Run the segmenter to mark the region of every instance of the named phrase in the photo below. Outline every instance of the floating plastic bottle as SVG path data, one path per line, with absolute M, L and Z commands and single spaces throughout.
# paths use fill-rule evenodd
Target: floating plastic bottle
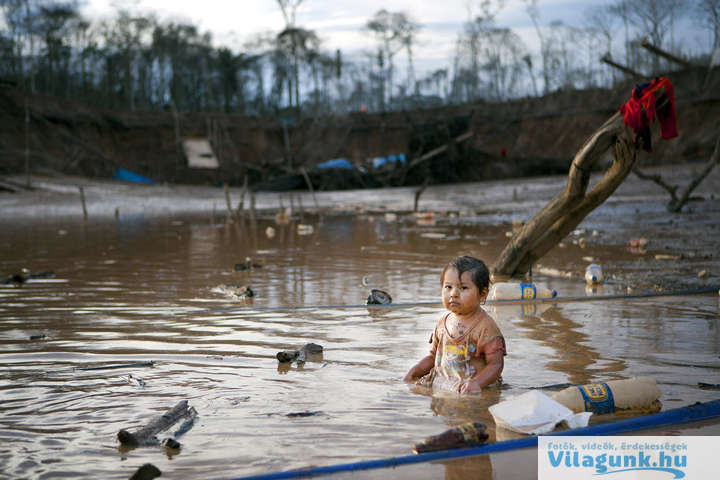
M 529 283 L 497 282 L 491 286 L 488 296 L 488 300 L 529 300 L 543 298 L 552 298 L 557 296 L 557 292 L 546 287 L 540 284 Z
M 426 438 L 423 442 L 413 446 L 414 453 L 419 453 L 456 448 L 475 445 L 482 443 L 487 440 L 489 436 L 485 431 L 487 427 L 483 424 L 478 422 L 467 422 L 437 435 Z
M 603 279 L 603 274 L 601 266 L 596 264 L 590 264 L 586 269 L 585 273 L 585 277 L 586 283 L 591 284 L 597 284 L 602 283 Z

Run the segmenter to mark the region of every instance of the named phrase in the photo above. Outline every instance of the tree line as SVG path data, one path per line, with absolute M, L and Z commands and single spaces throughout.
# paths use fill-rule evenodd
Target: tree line
M 0 0 L 0 77 L 31 92 L 82 100 L 106 108 L 141 110 L 215 111 L 270 116 L 301 112 L 310 114 L 366 110 L 383 111 L 537 96 L 561 89 L 578 89 L 612 85 L 623 74 L 598 61 L 603 55 L 649 76 L 669 67 L 665 60 L 641 51 L 640 40 L 647 37 L 653 45 L 694 62 L 707 62 L 715 49 L 720 48 L 720 0 L 615 0 L 603 5 L 584 8 L 582 26 L 570 25 L 544 17 L 542 0 L 523 0 L 524 9 L 536 33 L 531 49 L 514 30 L 498 25 L 497 20 L 506 0 L 475 0 L 468 3 L 467 18 L 457 36 L 455 50 L 447 65 L 417 78 L 413 54 L 421 39 L 424 27 L 407 13 L 381 10 L 369 17 L 364 27 L 370 46 L 359 58 L 349 62 L 339 49 L 325 48 L 315 31 L 297 25 L 297 10 L 305 0 L 274 0 L 283 14 L 285 25 L 279 32 L 257 34 L 248 39 L 240 52 L 214 44 L 212 35 L 191 23 L 164 21 L 151 14 L 140 15 L 120 7 L 111 18 L 93 23 L 81 15 L 77 0 Z M 694 25 L 691 37 L 678 30 L 683 21 Z M 397 67 L 402 59 L 403 72 Z

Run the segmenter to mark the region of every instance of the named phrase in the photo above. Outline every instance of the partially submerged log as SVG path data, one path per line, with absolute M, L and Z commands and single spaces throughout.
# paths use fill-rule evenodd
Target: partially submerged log
M 182 400 L 171 409 L 145 426 L 134 432 L 130 432 L 124 429 L 118 432 L 117 436 L 122 445 L 131 447 L 144 446 L 159 445 L 160 443 L 156 436 L 159 433 L 170 428 L 176 423 L 184 418 L 190 418 L 194 419 L 197 414 L 194 408 L 188 408 L 188 404 L 187 400 Z M 181 426 L 178 431 L 182 430 L 181 434 L 185 432 L 189 427 L 184 428 Z
M 638 156 L 638 150 L 633 140 L 635 136 L 631 129 L 624 124 L 623 117 L 619 112 L 614 115 L 588 139 L 572 161 L 565 190 L 552 200 L 517 232 L 503 250 L 493 268 L 493 278 L 504 278 L 525 274 L 538 259 L 543 256 L 556 245 L 568 234 L 593 210 L 607 199 L 617 188 L 632 170 Z M 597 184 L 586 194 L 592 169 L 609 149 L 612 149 L 614 161 Z

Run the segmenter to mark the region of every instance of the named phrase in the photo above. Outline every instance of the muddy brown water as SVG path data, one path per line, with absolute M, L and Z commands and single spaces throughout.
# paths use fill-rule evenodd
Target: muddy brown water
M 219 213 L 195 212 L 142 213 L 117 196 L 107 203 L 104 217 L 91 207 L 89 221 L 57 212 L 77 202 L 53 199 L 22 207 L 14 196 L 0 197 L 0 277 L 28 268 L 35 272 L 53 270 L 56 277 L 35 279 L 21 285 L 0 285 L 0 478 L 127 478 L 144 462 L 156 465 L 166 478 L 215 479 L 411 454 L 412 444 L 470 418 L 487 424 L 492 440 L 509 438 L 507 433 L 497 434 L 486 407 L 535 386 L 567 382 L 582 383 L 649 374 L 659 382 L 664 409 L 717 399 L 719 392 L 697 388 L 698 382 L 720 383 L 720 341 L 717 293 L 609 300 L 595 299 L 580 277 L 590 257 L 604 266 L 608 280 L 600 293 L 624 293 L 631 284 L 639 291 L 717 284 L 717 241 L 713 237 L 720 210 L 710 182 L 703 201 L 681 216 L 664 215 L 663 195 L 629 186 L 585 221 L 579 230 L 545 258 L 534 279 L 557 290 L 563 296 L 587 297 L 591 300 L 540 305 L 535 308 L 487 306 L 508 339 L 504 387 L 471 399 L 426 396 L 402 383 L 404 372 L 425 353 L 429 335 L 439 315 L 439 271 L 456 254 L 469 253 L 492 261 L 504 246 L 511 218 L 528 216 L 562 185 L 562 177 L 507 183 L 498 182 L 429 189 L 426 209 L 457 212 L 418 222 L 412 214 L 385 215 L 377 204 L 374 212 L 296 216 L 286 225 L 278 225 L 272 215 L 261 214 L 254 224 L 226 224 Z M 455 461 L 352 474 L 353 478 L 469 478 L 534 478 L 537 463 L 534 449 Z M 142 426 L 184 398 L 199 412 L 195 426 L 179 439 L 183 446 L 178 453 L 159 447 L 119 449 L 117 431 Z M 320 194 L 320 202 L 354 210 L 353 205 L 412 201 L 412 189 Z M 309 342 L 321 344 L 325 351 L 301 366 L 279 364 L 274 354 Z M 659 430 L 656 434 L 720 435 L 716 422 Z M 391 293 L 395 308 L 362 306 L 372 287 Z M 220 286 L 228 284 L 250 285 L 257 295 L 249 301 L 230 297 Z M 624 242 L 634 235 L 650 235 L 649 252 L 629 252 Z M 234 270 L 247 256 L 262 267 L 247 271 Z M 480 191 L 490 196 L 502 190 L 492 202 L 471 203 Z M 91 369 L 149 361 L 154 365 L 111 369 Z M 312 233 L 299 235 L 298 223 L 313 225 Z M 519 188 L 524 198 L 512 201 L 512 189 Z M 116 220 L 112 212 L 117 203 L 124 209 Z M 705 278 L 696 277 L 700 268 L 711 270 Z M 588 239 L 585 249 L 577 245 L 580 236 Z M 655 259 L 661 252 L 675 259 Z M 259 202 L 277 202 L 270 195 Z

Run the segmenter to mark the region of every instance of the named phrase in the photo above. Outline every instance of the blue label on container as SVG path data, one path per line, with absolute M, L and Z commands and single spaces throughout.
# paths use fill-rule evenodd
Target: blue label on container
M 613 413 L 615 409 L 613 394 L 607 383 L 601 383 L 599 384 L 591 384 L 578 387 L 582 396 L 584 401 L 585 411 L 592 412 L 599 414 Z
M 521 299 L 535 299 L 536 297 L 536 289 L 534 285 L 532 284 L 521 283 L 520 286 L 521 291 L 522 295 Z

